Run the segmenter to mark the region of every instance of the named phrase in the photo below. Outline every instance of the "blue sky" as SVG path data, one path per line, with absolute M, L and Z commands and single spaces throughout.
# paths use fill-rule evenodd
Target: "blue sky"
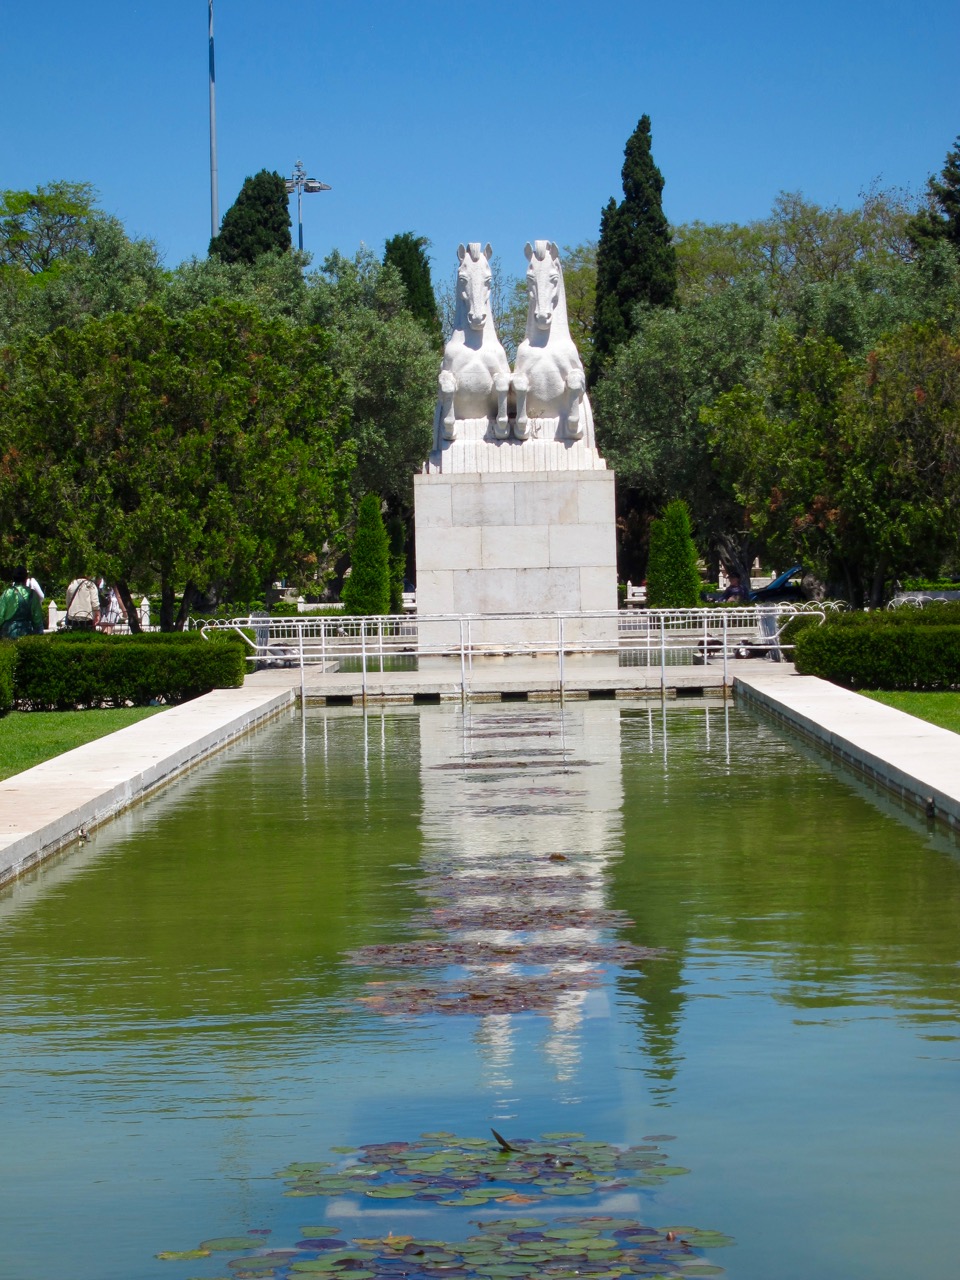
M 298 158 L 333 191 L 304 198 L 304 246 L 320 259 L 333 247 L 352 254 L 362 241 L 381 252 L 385 238 L 405 229 L 430 237 L 435 275 L 449 273 L 459 240 L 490 240 L 508 271 L 519 274 L 525 240 L 546 237 L 568 245 L 597 237 L 601 206 L 619 189 L 624 144 L 643 112 L 652 118 L 654 155 L 665 177 L 664 206 L 670 221 L 745 221 L 765 215 L 779 190 L 798 190 L 825 204 L 851 205 L 871 181 L 917 189 L 941 165 L 960 128 L 956 49 L 960 48 L 960 6 L 953 0 L 914 4 L 836 0 L 789 4 L 689 0 L 675 5 L 600 0 L 458 5 L 429 0 L 215 0 L 220 214 L 231 204 L 245 176 L 265 167 L 289 173 Z M 89 180 L 131 233 L 154 239 L 169 266 L 207 249 L 210 228 L 206 0 L 86 0 L 8 1 L 0 52 L 0 188 L 32 188 L 55 179 Z

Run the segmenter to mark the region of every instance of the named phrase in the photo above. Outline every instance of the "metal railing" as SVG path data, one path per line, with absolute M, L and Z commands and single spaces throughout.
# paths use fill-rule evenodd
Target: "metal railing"
M 570 612 L 484 615 L 280 616 L 258 615 L 206 623 L 201 628 L 204 635 L 227 628 L 240 634 L 248 647 L 248 660 L 260 667 L 299 668 L 302 693 L 308 666 L 328 672 L 357 671 L 365 695 L 368 675 L 404 668 L 414 670 L 426 659 L 457 665 L 463 690 L 474 664 L 485 659 L 510 657 L 551 658 L 556 661 L 561 692 L 567 681 L 570 663 L 603 657 L 624 665 L 659 666 L 662 685 L 666 685 L 666 668 L 680 664 L 722 665 L 724 684 L 729 683 L 729 661 L 738 656 L 768 657 L 779 662 L 792 646 L 781 643 L 782 630 L 792 618 L 806 613 L 824 621 L 824 605 L 775 605 L 666 610 L 626 610 L 590 613 Z

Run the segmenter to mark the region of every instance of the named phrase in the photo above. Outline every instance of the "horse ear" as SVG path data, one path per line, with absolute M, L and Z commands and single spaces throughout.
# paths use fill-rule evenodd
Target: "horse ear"
M 461 263 L 463 262 L 466 256 L 466 247 L 462 242 L 458 247 L 458 258 Z
M 553 258 L 559 260 L 560 256 L 558 246 L 553 242 L 548 242 L 547 248 Z
M 484 254 L 489 262 L 492 258 L 493 254 L 492 245 L 488 242 L 483 250 Z
M 531 243 L 527 242 L 524 248 L 524 253 L 529 263 L 533 255 L 533 247 Z

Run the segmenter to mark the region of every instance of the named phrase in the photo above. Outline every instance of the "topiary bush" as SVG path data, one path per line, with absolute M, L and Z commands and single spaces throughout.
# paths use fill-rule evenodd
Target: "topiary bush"
M 388 613 L 390 602 L 390 554 L 389 541 L 382 517 L 380 497 L 369 493 L 360 501 L 355 532 L 351 545 L 351 573 L 344 583 L 340 596 L 347 615 L 382 615 Z
M 218 688 L 241 687 L 245 676 L 247 651 L 238 637 L 220 637 L 210 642 L 184 634 L 174 637 L 150 633 L 136 638 L 75 634 L 62 637 L 27 637 L 17 643 L 13 691 L 14 703 L 25 710 L 55 710 L 181 702 Z
M 913 625 L 903 619 L 887 625 L 869 618 L 881 619 L 890 615 L 848 615 L 869 619 L 863 622 L 851 622 L 844 615 L 822 626 L 803 629 L 796 637 L 794 660 L 798 673 L 817 676 L 852 689 L 946 691 L 960 688 L 960 626 L 924 623 L 915 617 Z
M 692 537 L 689 511 L 683 499 L 676 499 L 667 505 L 661 517 L 651 522 L 647 574 L 647 605 L 654 608 L 685 608 L 699 606 L 701 586 L 697 553 Z

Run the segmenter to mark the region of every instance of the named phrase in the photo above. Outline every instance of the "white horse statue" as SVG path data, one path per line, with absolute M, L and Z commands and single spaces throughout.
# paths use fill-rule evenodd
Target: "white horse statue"
M 538 239 L 532 246 L 528 241 L 525 247 L 529 301 L 525 337 L 518 350 L 512 384 L 516 399 L 515 436 L 523 441 L 530 432 L 530 419 L 557 419 L 557 438 L 576 440 L 586 437 L 587 445 L 593 445 L 593 415 L 587 394 L 584 368 L 569 330 L 561 263 L 556 243 Z
M 439 381 L 439 399 L 435 416 L 435 448 L 456 438 L 456 422 L 468 419 L 493 419 L 494 436 L 503 439 L 509 434 L 508 405 L 510 369 L 506 354 L 497 336 L 490 306 L 491 269 L 489 263 L 493 253 L 490 244 L 472 243 L 458 247 L 457 301 L 453 334 L 445 346 Z

